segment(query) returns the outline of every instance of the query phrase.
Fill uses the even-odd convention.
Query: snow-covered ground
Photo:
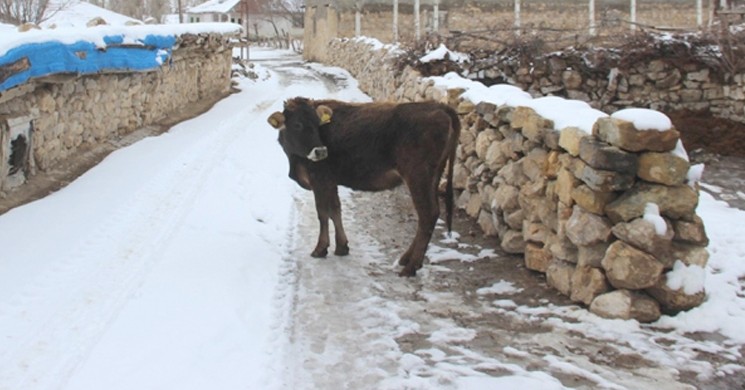
[[[382,233],[397,227],[375,225],[376,220],[402,220],[403,229],[413,223],[396,215],[364,217],[362,212],[392,212],[367,195],[341,192],[353,253],[346,258],[312,259],[307,255],[316,236],[316,222],[311,196],[287,178],[287,164],[266,117],[281,108],[284,100],[293,96],[369,101],[345,71],[304,64],[292,53],[252,48],[259,80],[240,80],[241,92],[226,98],[205,114],[175,126],[167,133],[119,150],[58,193],[0,215],[0,389],[173,389],[360,388],[558,389],[568,387],[597,388],[683,388],[681,373],[692,372],[703,380],[721,377],[744,378],[742,348],[745,343],[745,241],[745,214],[703,194],[698,211],[709,229],[711,260],[706,272],[707,301],[701,307],[651,325],[599,319],[582,308],[538,302],[530,305],[517,299],[522,289],[497,273],[477,290],[459,293],[456,276],[445,265],[447,258],[466,262],[495,256],[493,251],[435,238],[429,252],[433,261],[414,280],[397,278],[391,264],[398,251],[381,240]],[[485,318],[470,308],[513,324],[513,330],[499,332],[499,324],[464,320]],[[628,357],[621,366],[604,360],[614,354]],[[541,328],[523,340],[522,328]],[[700,357],[703,352],[718,356],[715,364]],[[698,339],[685,332],[711,332]],[[436,290],[445,283],[454,291]]]

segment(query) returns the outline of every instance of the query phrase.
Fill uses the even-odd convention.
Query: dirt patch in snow
[[[745,157],[745,124],[730,120],[716,117],[707,111],[698,111],[682,110],[667,113],[676,128],[680,133],[685,147],[691,153],[695,153],[699,150],[714,154],[726,156]]]

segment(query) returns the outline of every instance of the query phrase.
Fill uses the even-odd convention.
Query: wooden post
[[[361,34],[361,7],[362,5],[360,1],[355,2],[355,36],[360,38]]]
[[[415,0],[414,3],[414,19],[415,35],[415,39],[417,43],[420,39],[421,37],[420,24],[420,0]]]
[[[631,31],[635,31],[637,26],[636,27],[637,19],[637,5],[636,0],[630,0],[630,27]]]
[[[399,41],[398,21],[398,17],[399,5],[398,0],[393,0],[393,42],[396,43]]]
[[[432,26],[433,33],[437,34],[439,31],[439,0],[435,0],[433,7],[433,28]]]
[[[703,26],[703,7],[702,0],[696,0],[696,23],[698,28],[701,29]]]
[[[183,22],[183,18],[182,1],[180,0],[178,0],[177,4],[178,10],[179,20],[179,24],[182,24]]]
[[[515,35],[518,36],[521,34],[521,0],[514,0],[514,21]]]
[[[588,31],[589,35],[594,36],[596,35],[595,14],[595,0],[589,0],[588,12],[589,14],[589,26]]]

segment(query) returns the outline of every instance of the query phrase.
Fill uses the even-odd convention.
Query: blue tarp
[[[80,41],[70,44],[52,41],[25,44],[9,50],[6,54],[0,57],[0,66],[11,64],[27,59],[29,65],[26,69],[4,78],[0,72],[0,92],[4,91],[24,83],[31,79],[60,73],[87,74],[103,73],[109,71],[147,71],[159,68],[169,60],[176,40],[175,36],[148,35],[145,39],[139,40],[134,44],[124,44],[124,36],[118,35],[104,36],[105,48],[96,47],[94,43],[87,41]]]

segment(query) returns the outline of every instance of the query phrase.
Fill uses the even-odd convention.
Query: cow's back
[[[420,159],[432,154],[429,158],[439,160],[445,158],[444,152],[450,135],[453,118],[458,119],[451,107],[433,102],[424,102],[399,104],[383,103],[351,104],[335,101],[316,101],[317,105],[326,105],[333,110],[332,122],[321,127],[321,140],[328,148],[329,156],[325,163],[326,167],[339,183],[354,189],[369,190],[379,190],[391,188],[401,183],[396,174],[397,165],[411,153],[418,153]]]

